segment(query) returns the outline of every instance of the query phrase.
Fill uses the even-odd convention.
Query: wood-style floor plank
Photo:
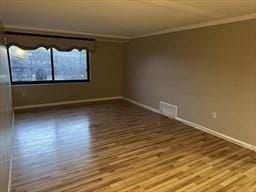
[[[124,101],[115,101],[79,106],[43,109],[34,111],[17,113],[15,126],[13,156],[12,192],[207,192],[256,192],[256,153],[185,125],[179,122],[161,116]]]

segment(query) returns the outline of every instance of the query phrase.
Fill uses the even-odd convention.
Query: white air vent
[[[160,101],[160,114],[161,114],[170,118],[176,118],[177,116],[177,106],[172,105],[164,102]]]

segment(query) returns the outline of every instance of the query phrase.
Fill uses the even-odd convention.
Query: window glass
[[[53,48],[47,49],[43,47],[38,48],[34,50],[25,50],[20,48],[16,46],[9,47],[10,67],[10,72],[12,76],[12,82],[19,84],[27,83],[25,84],[34,83],[49,83],[60,82],[89,81],[89,65],[87,57],[88,55],[86,50],[80,50],[74,49],[71,51],[59,51]]]
[[[52,80],[51,63],[50,50],[48,50],[42,47],[39,48],[34,50],[25,50],[15,46],[11,46],[9,49],[10,60],[10,64],[12,76],[12,81],[14,82],[31,81],[43,81]]]
[[[55,80],[84,80],[88,79],[87,68],[87,57],[86,50],[82,50],[80,51],[76,49],[74,49],[71,51],[59,51],[53,48],[53,54],[54,72]]]

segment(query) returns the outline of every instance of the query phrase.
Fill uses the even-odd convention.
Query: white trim
[[[93,37],[100,41],[121,42],[127,42],[132,39],[157,35],[181,31],[199,28],[224,24],[231,23],[248,20],[255,19],[256,19],[256,13],[251,13],[253,14],[249,14],[240,16],[232,17],[205,22],[197,24],[187,25],[169,29],[158,31],[151,33],[147,33],[139,35],[132,36],[112,35],[108,34],[104,34],[85,32],[81,32],[69,30],[61,30],[45,28],[40,28],[23,26],[13,25],[8,25],[4,24],[4,28],[9,30],[20,31],[26,31],[48,33],[59,33],[73,35],[77,35],[89,37]]]
[[[185,120],[179,117],[176,117],[175,119],[187,125],[200,130],[202,131],[210,134],[225,140],[232,143],[236,144],[244,148],[246,148],[256,152],[256,146],[239,140],[226,135],[212,130],[200,125],[187,120]],[[129,102],[146,109],[156,113],[160,114],[160,110],[155,109],[151,107],[136,101],[125,97],[122,98],[126,100]]]
[[[39,108],[52,106],[56,106],[72,104],[83,103],[94,102],[101,101],[114,100],[118,100],[124,98],[121,96],[116,96],[114,97],[106,97],[100,98],[88,99],[76,100],[70,101],[56,102],[40,104],[30,105],[20,106],[16,106],[15,105],[14,110],[26,109]]]
[[[88,37],[97,38],[95,39],[101,41],[120,42],[125,42],[130,39],[130,37],[124,36],[114,35],[104,34],[85,32],[80,32],[69,30],[61,30],[57,29],[43,28],[32,27],[13,25],[4,25],[4,29],[6,30],[22,32],[41,33],[50,33],[68,35],[80,36],[84,37]]]
[[[13,165],[12,167],[13,163],[13,144],[12,140],[11,138],[10,148],[10,158],[9,171],[8,186],[8,192],[11,192],[11,187],[12,175],[12,171]],[[12,122],[11,133],[11,137],[12,139],[13,133],[15,120],[15,116],[13,111]]]
[[[160,111],[156,109],[141,103],[134,100],[130,99],[126,97],[123,97],[123,99],[129,102],[141,107],[151,111],[159,114],[160,112]]]
[[[237,139],[231,137],[221,133],[212,130],[200,125],[187,120],[185,120],[179,117],[178,117],[175,119],[181,122],[194,128],[198,129],[202,131],[218,137],[225,140],[238,145],[248,149],[252,150],[256,152],[256,146],[250,144]]]
[[[255,19],[256,19],[256,13],[252,13],[254,14],[249,14],[241,16],[228,18],[220,19],[207,22],[205,22],[197,24],[181,26],[181,27],[172,28],[165,30],[158,31],[151,33],[141,34],[143,35],[132,36],[131,39],[141,38],[143,37],[147,37],[151,36],[164,34],[174,32],[183,31],[187,30],[200,28],[212,26],[218,25],[231,23],[248,20]]]

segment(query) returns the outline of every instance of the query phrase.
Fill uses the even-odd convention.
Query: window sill
[[[41,85],[53,85],[66,84],[70,84],[83,83],[90,82],[90,80],[61,80],[59,81],[34,81],[18,82],[12,82],[12,86],[26,86]]]

